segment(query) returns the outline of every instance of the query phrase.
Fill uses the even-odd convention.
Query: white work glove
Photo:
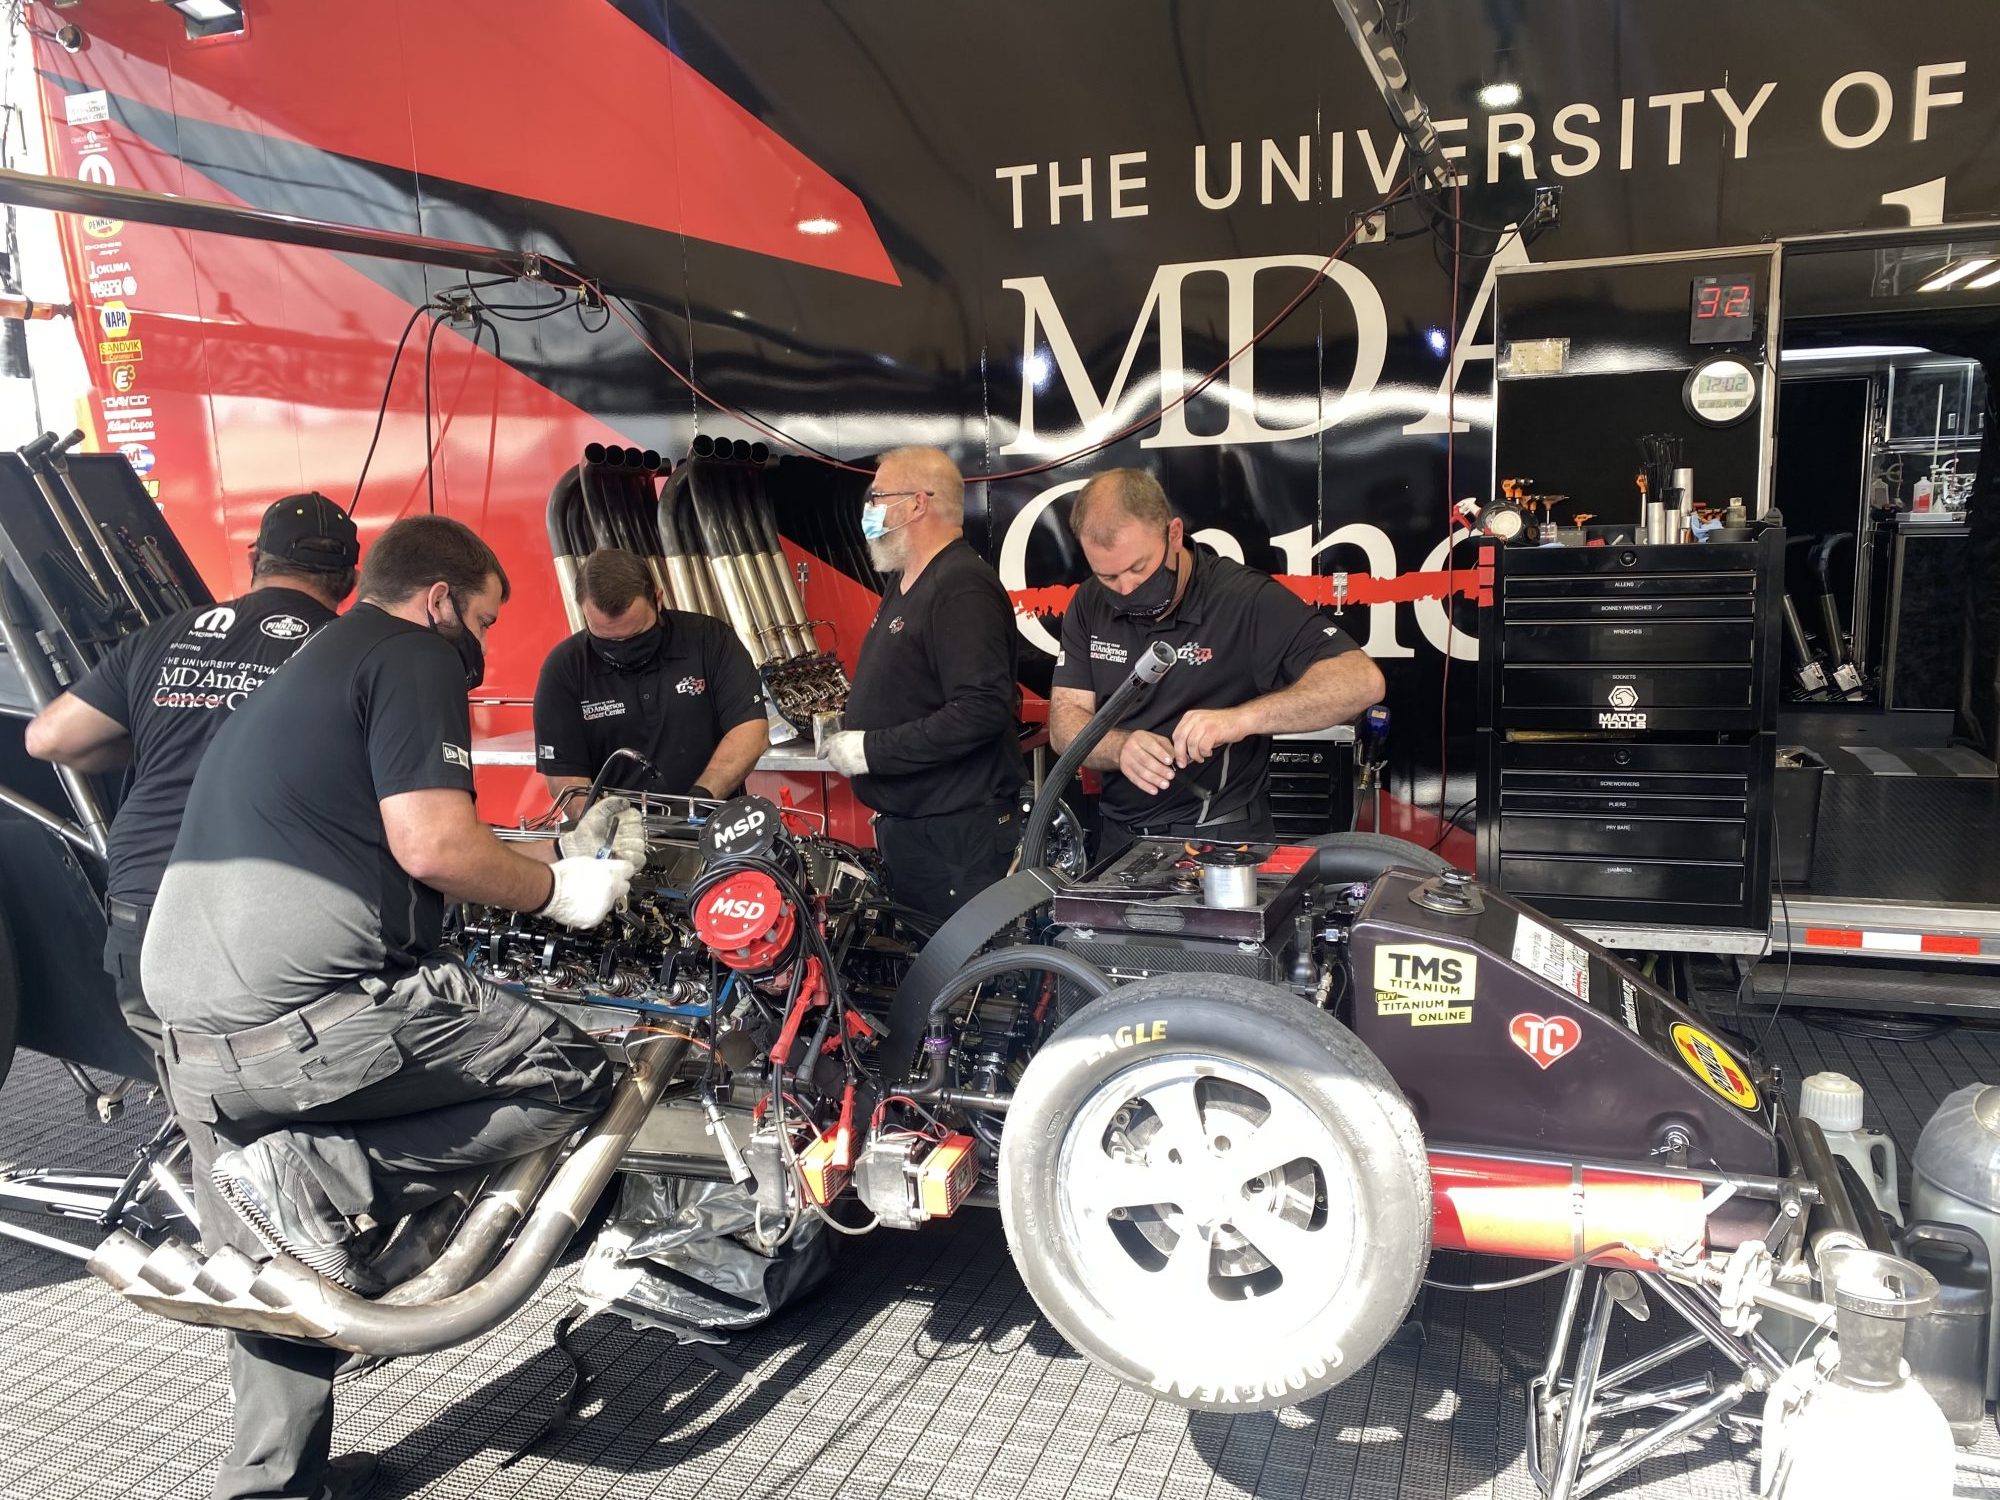
[[[850,777],[868,773],[868,766],[865,751],[865,734],[860,731],[841,731],[830,737],[826,743],[825,757],[837,773]]]
[[[643,814],[622,797],[610,796],[600,799],[585,813],[574,828],[557,839],[557,847],[563,858],[591,858],[608,845],[612,857],[642,869],[646,861],[647,851]]]
[[[535,915],[548,917],[571,928],[586,929],[600,924],[612,909],[626,898],[636,866],[622,859],[584,856],[560,859],[551,866],[554,882],[550,898]]]

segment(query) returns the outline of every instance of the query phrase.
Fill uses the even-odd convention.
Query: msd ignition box
[[[1311,882],[1304,869],[1316,851],[1304,847],[1255,843],[1239,846],[1254,863],[1254,879],[1243,905],[1212,905],[1205,897],[1198,853],[1217,847],[1178,838],[1143,838],[1080,882],[1063,888],[1054,899],[1050,914],[1064,929],[1058,943],[1117,979],[1126,981],[1164,972],[1227,972],[1281,984],[1310,985],[1318,978],[1311,962],[1311,914],[1303,900]]]
[[[1430,880],[1399,870],[1377,881],[1350,931],[1354,1031],[1397,1079],[1434,1151],[1465,1143],[1577,1158],[1770,1174],[1778,1171],[1775,1092],[1691,1012],[1601,949],[1457,872]]]

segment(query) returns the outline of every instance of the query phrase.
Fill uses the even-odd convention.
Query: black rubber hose
[[[1142,693],[1159,681],[1175,663],[1174,651],[1163,642],[1154,641],[1140,654],[1125,682],[1099,707],[1049,772],[1030,812],[1021,841],[1018,868],[1028,870],[1041,867],[1049,831],[1059,800],[1088,755]]]
[[[1110,978],[1094,966],[1066,950],[1052,946],[1014,945],[979,954],[951,975],[926,1004],[927,1020],[934,1021],[951,1003],[977,984],[1005,973],[1032,971],[1053,972],[1086,988],[1094,999],[1110,994],[1115,987]],[[949,1054],[941,1051],[924,1055],[924,1072],[907,1090],[918,1097],[932,1096],[944,1088]]]
[[[1092,998],[1102,998],[1114,990],[1113,981],[1093,965],[1062,948],[1034,945],[1013,945],[984,953],[974,958],[952,975],[943,988],[929,1001],[928,1014],[933,1020],[954,1000],[976,984],[1002,974],[1023,971],[1051,972],[1072,980],[1090,991]]]
[[[1371,883],[1393,869],[1409,869],[1425,875],[1436,875],[1451,865],[1417,846],[1411,846],[1407,852],[1388,850],[1377,847],[1345,847],[1336,845],[1317,849],[1310,864],[1313,881],[1318,884],[1345,885]]]

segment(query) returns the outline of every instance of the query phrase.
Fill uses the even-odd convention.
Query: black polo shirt
[[[993,569],[960,537],[933,556],[906,593],[899,576],[884,598],[862,644],[844,722],[846,729],[865,731],[864,750],[870,770],[852,783],[859,801],[878,812],[908,818],[949,814],[1016,798],[1027,778],[1018,739],[1017,633],[1013,608]]]
[[[1309,606],[1271,578],[1196,545],[1192,576],[1181,602],[1164,621],[1148,621],[1114,613],[1118,597],[1092,577],[1079,586],[1065,614],[1052,685],[1092,692],[1100,706],[1128,678],[1135,655],[1154,639],[1173,647],[1178,661],[1116,727],[1147,730],[1170,738],[1181,717],[1192,709],[1228,709],[1295,683],[1312,665],[1358,649],[1357,644],[1322,612]],[[1164,793],[1149,796],[1120,773],[1105,773],[1101,803],[1108,814],[1125,824],[1162,825],[1192,821],[1200,816],[1205,782],[1210,816],[1227,815],[1248,804],[1267,782],[1270,738],[1254,736],[1216,753],[1208,762],[1180,769]]]
[[[259,1024],[363,978],[407,971],[439,944],[445,898],[401,869],[390,849],[378,803],[387,797],[425,789],[474,790],[465,670],[454,648],[435,632],[364,603],[325,627],[218,732],[194,779],[181,831],[159,892],[142,959],[142,980],[149,1003],[167,1023],[214,1033]]]
[[[73,690],[75,697],[124,726],[132,742],[131,770],[109,837],[108,897],[142,908],[151,905],[176,838],[196,769],[215,734],[235,711],[300,648],[312,632],[334,618],[333,612],[309,594],[280,585],[257,589],[237,599],[181,611],[120,640]]]
[[[651,761],[657,773],[650,781],[630,761],[619,764],[607,786],[684,795],[695,784],[725,734],[740,725],[767,719],[765,689],[748,653],[728,624],[704,614],[670,609],[660,612],[664,640],[651,663],[629,670],[610,665],[593,648],[586,630],[559,643],[546,659],[538,679],[534,707],[537,770],[546,775],[594,779],[613,750],[634,749]]]

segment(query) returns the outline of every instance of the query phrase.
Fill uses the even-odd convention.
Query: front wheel
[[[1395,1332],[1415,1297],[1429,1252],[1431,1206],[1426,1154],[1412,1112],[1384,1068],[1344,1026],[1284,990],[1239,976],[1166,974],[1121,987],[1068,1019],[1026,1068],[1005,1123],[1000,1150],[1001,1209],[1010,1250],[1037,1305],[1076,1349],[1138,1387],[1184,1405],[1222,1411],[1266,1410],[1310,1399],[1368,1363]]]

